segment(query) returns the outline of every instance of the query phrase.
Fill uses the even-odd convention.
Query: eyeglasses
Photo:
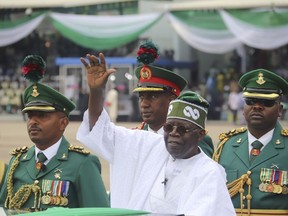
[[[266,107],[273,107],[276,102],[277,104],[277,101],[273,100],[262,99],[250,98],[246,98],[245,101],[246,104],[250,106],[252,106],[256,104],[259,104]]]
[[[180,125],[181,126],[176,126],[169,123],[165,123],[163,126],[163,130],[168,133],[172,132],[174,129],[175,128],[176,128],[176,132],[181,136],[184,135],[184,134],[189,132],[191,131],[195,132],[194,131],[198,130],[198,128],[191,128],[189,129],[184,126]]]

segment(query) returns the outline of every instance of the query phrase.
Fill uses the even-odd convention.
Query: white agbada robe
[[[80,126],[77,133],[77,139],[91,149],[99,156],[106,160],[110,163],[110,171],[111,207],[116,208],[123,208],[148,211],[155,213],[183,214],[197,216],[229,216],[236,215],[226,185],[226,175],[223,167],[212,160],[202,152],[195,156],[189,159],[177,159],[174,165],[167,167],[167,164],[171,163],[169,154],[166,149],[163,136],[152,132],[140,130],[133,130],[118,126],[110,122],[107,112],[103,109],[102,113],[91,131],[89,131],[89,123],[87,110],[85,113],[83,121]],[[165,173],[172,178],[164,185]],[[165,190],[166,186],[170,190]]]

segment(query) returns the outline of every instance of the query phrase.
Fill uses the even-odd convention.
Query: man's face
[[[139,103],[140,111],[143,121],[150,125],[151,129],[157,130],[162,127],[163,124],[165,123],[169,105],[170,101],[176,98],[177,97],[167,92],[160,91],[158,92],[148,91],[146,92],[139,92]],[[159,125],[159,128],[153,128],[153,126],[158,127]]]
[[[247,122],[247,125],[249,129],[260,130],[268,132],[270,130],[275,127],[275,126],[279,116],[280,117],[282,113],[283,108],[279,101],[251,98],[247,98],[245,99],[244,112],[244,116]]]
[[[203,138],[205,134],[205,130],[190,122],[184,120],[178,119],[167,119],[167,120],[163,127],[164,131],[164,139],[167,151],[168,151],[173,158],[180,159],[186,159],[191,157],[199,153],[198,145],[199,141]]]
[[[63,134],[67,125],[69,121],[67,117],[64,113],[58,112],[53,112],[33,111],[28,111],[27,114],[27,128],[28,134],[31,140],[39,149],[43,150],[51,146],[57,142]]]

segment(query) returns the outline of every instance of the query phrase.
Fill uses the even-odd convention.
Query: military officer
[[[31,140],[35,145],[29,148],[27,147],[18,148],[12,151],[12,158],[9,164],[5,180],[0,195],[0,205],[11,210],[24,210],[33,211],[44,210],[51,207],[109,207],[108,197],[101,176],[101,167],[99,159],[81,147],[69,144],[63,134],[69,122],[69,114],[75,107],[74,103],[60,93],[46,85],[38,82],[43,76],[45,69],[45,62],[40,56],[30,55],[24,59],[22,68],[25,78],[29,79],[32,83],[25,91],[23,95],[23,101],[25,105],[22,111],[27,114],[27,128],[28,134]]]
[[[135,69],[135,74],[138,80],[138,83],[134,91],[139,94],[139,103],[140,111],[143,121],[141,125],[136,128],[139,129],[151,131],[164,135],[163,126],[166,120],[169,104],[174,99],[179,96],[181,91],[186,87],[187,83],[186,79],[170,70],[152,65],[154,59],[158,59],[158,47],[151,41],[146,41],[139,47],[137,61],[142,64]],[[206,135],[200,142],[199,147],[210,157],[212,157],[214,150],[214,146],[211,137]],[[152,54],[153,57],[149,58]],[[152,58],[151,62],[148,61]]]
[[[243,89],[243,96],[245,101],[244,110],[244,114],[247,124],[247,128],[240,128],[220,135],[220,141],[217,149],[212,157],[224,167],[227,173],[228,183],[228,188],[235,208],[238,215],[244,214],[257,215],[288,215],[288,165],[287,161],[288,155],[288,129],[283,129],[278,120],[282,113],[283,107],[281,103],[282,95],[288,95],[288,82],[284,79],[276,74],[267,70],[262,69],[258,69],[246,73],[239,79],[239,84]]]

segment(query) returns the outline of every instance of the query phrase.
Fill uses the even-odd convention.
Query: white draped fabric
[[[99,38],[106,37],[110,37],[110,38],[126,36],[127,34],[131,34],[141,30],[144,27],[152,23],[162,15],[160,13],[148,14],[117,16],[99,16],[83,15],[67,14],[55,13],[51,13],[50,16],[58,22],[75,31],[86,36]]]
[[[197,13],[194,13],[192,18],[188,16],[177,16],[171,12],[166,12],[166,17],[170,22],[172,27],[182,39],[191,46],[204,52],[218,54],[222,54],[239,48],[244,44],[255,48],[264,49],[274,49],[288,44],[288,10],[282,10],[272,11],[267,9],[265,10],[238,10],[229,11],[225,10],[213,11],[214,15],[219,13],[223,28],[210,28],[204,24],[212,20],[199,19],[200,21],[197,26],[190,22],[186,22],[192,19],[198,20]],[[50,13],[51,21],[56,30],[65,37],[77,44],[92,49],[110,49],[122,46],[134,40],[156,23],[162,18],[163,13],[140,14],[136,15],[108,16],[78,15],[72,14]],[[16,22],[21,24],[16,25],[9,21],[0,23],[0,47],[6,46],[14,43],[22,39],[28,35],[40,25],[45,15],[40,16],[16,20]],[[260,20],[246,19],[251,15],[255,15]],[[183,11],[188,14],[192,11]],[[268,22],[260,22],[264,20]],[[273,23],[276,19],[277,23]],[[204,14],[209,16],[209,13]]]
[[[231,33],[233,33],[237,39],[247,45],[255,48],[264,49],[274,49],[284,45],[288,43],[288,23],[280,27],[262,28],[244,22],[232,16],[224,10],[221,10],[220,13],[224,21]]]
[[[6,28],[0,29],[0,47],[9,45],[17,42],[25,37],[30,34],[33,30],[39,26],[39,25],[43,20],[45,16],[46,15],[41,15],[21,25],[19,25],[15,27],[10,28]]]
[[[174,29],[181,38],[187,43],[191,46],[201,51],[209,53],[219,54],[223,54],[231,51],[238,48],[242,45],[240,41],[228,30],[213,30],[196,28],[188,25],[183,22],[176,17],[169,13],[168,16],[169,20]]]

